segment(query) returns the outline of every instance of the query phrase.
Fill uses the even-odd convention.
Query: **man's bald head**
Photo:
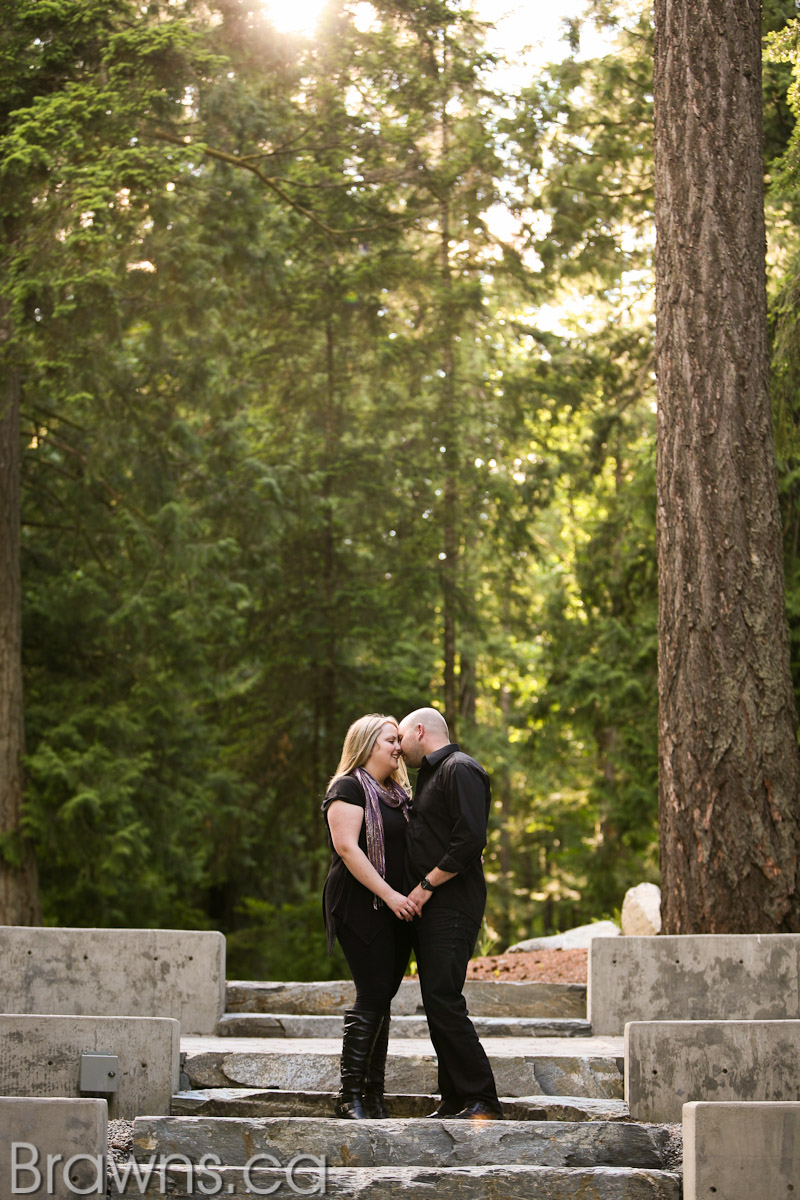
[[[448,744],[450,739],[447,723],[439,711],[431,707],[424,707],[413,711],[403,718],[399,726],[402,753],[407,765],[413,768],[419,767],[424,756]]]

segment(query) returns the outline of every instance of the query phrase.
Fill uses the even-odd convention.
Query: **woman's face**
[[[398,728],[393,722],[388,722],[383,725],[365,766],[368,772],[376,779],[381,781],[386,779],[397,768],[400,755]]]

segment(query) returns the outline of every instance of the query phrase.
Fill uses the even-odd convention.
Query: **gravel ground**
[[[556,983],[587,983],[588,950],[583,949],[549,950],[526,952],[505,953],[501,955],[473,958],[468,965],[467,979],[485,980],[526,981],[531,980]]]
[[[678,1124],[665,1126],[669,1134],[669,1139],[665,1151],[665,1159],[664,1166],[666,1170],[682,1172],[683,1166],[683,1151],[682,1126]]]
[[[133,1142],[133,1122],[124,1120],[109,1120],[107,1140],[109,1161],[113,1160],[121,1165],[131,1157]]]

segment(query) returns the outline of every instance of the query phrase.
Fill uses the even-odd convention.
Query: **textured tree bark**
[[[24,725],[21,639],[19,406],[18,375],[13,369],[7,374],[0,402],[0,924],[31,925],[41,922],[36,861],[30,843],[22,836],[19,826],[23,792]]]
[[[785,611],[782,548],[768,382],[761,98],[761,5],[754,0],[656,0],[655,111],[657,259],[658,481],[660,834],[664,932],[800,931],[798,877],[800,774]]]
[[[444,712],[452,741],[457,738],[458,708],[458,692],[456,670],[457,638],[456,617],[459,563],[459,542],[458,517],[459,499],[455,367],[451,305],[452,281],[450,262],[450,207],[446,196],[440,203],[440,269],[443,303],[442,320],[442,385],[441,428],[444,445],[443,546],[444,559],[441,565],[443,627],[443,658]],[[445,107],[442,113],[443,156],[448,151],[448,119]]]

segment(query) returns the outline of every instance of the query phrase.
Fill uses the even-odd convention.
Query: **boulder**
[[[650,883],[642,883],[626,891],[621,914],[622,931],[625,936],[653,936],[661,933],[661,892],[657,885]]]
[[[620,928],[613,921],[598,921],[554,935],[524,940],[509,947],[507,952],[526,952],[538,950],[547,950],[588,948],[592,940],[597,937],[615,937],[621,934]]]

